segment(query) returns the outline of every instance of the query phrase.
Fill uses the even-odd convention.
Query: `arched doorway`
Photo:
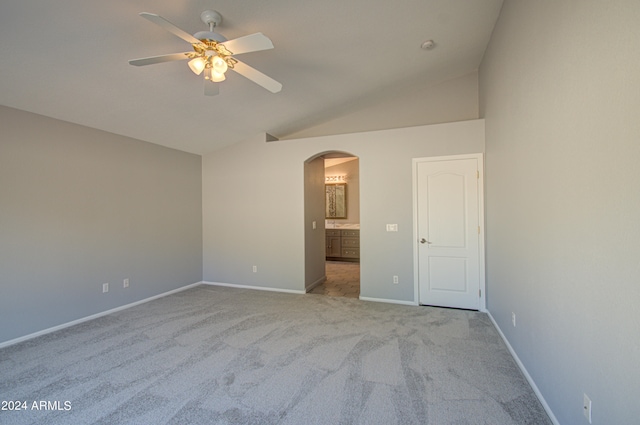
[[[305,288],[308,293],[357,298],[360,293],[360,234],[359,157],[348,152],[336,151],[328,151],[314,155],[305,161],[304,206],[305,223],[311,223],[305,226]]]

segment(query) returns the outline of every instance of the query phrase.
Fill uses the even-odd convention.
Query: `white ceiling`
[[[306,0],[120,0],[98,1],[76,0],[22,0],[0,2],[0,104],[190,152],[202,154],[265,132],[280,138],[364,107],[382,90],[419,81],[436,83],[468,73],[478,68],[503,0]],[[282,83],[283,90],[275,95],[232,71],[220,86],[220,95],[212,97],[203,96],[203,77],[195,76],[183,61],[139,67],[129,66],[129,59],[186,51],[191,48],[187,43],[139,16],[139,12],[157,13],[189,33],[207,29],[200,19],[201,12],[207,9],[219,10],[225,21],[215,30],[230,39],[261,31],[273,41],[275,49],[238,56],[241,60]],[[437,46],[431,51],[421,50],[422,41],[433,39]]]

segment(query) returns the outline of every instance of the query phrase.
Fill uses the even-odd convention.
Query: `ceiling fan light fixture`
[[[188,64],[190,68],[196,75],[200,75],[205,68],[206,62],[205,64],[205,60],[201,57],[196,57],[188,62]]]
[[[205,80],[208,80],[214,82],[221,82],[225,80],[226,78],[224,73],[217,72],[216,70],[211,67],[207,67],[204,71],[205,72],[204,76]]]
[[[211,74],[211,81],[216,82],[221,82],[225,80],[226,78],[225,74],[220,72],[218,72],[214,69]]]
[[[228,65],[226,61],[222,58],[219,56],[217,56],[213,58],[212,63],[213,70],[218,73],[223,74],[227,71],[228,67]]]

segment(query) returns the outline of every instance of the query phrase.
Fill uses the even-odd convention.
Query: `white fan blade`
[[[167,62],[188,59],[191,52],[185,52],[183,53],[178,53],[156,56],[152,57],[135,59],[129,60],[129,64],[136,66],[142,66],[147,65]]]
[[[272,41],[267,37],[261,33],[255,33],[250,35],[244,36],[221,43],[222,45],[235,55],[251,52],[265,50],[274,48]]]
[[[180,38],[191,44],[199,44],[202,42],[197,39],[190,34],[184,31],[162,17],[158,15],[145,12],[138,14],[148,20],[158,25]]]
[[[277,93],[281,91],[282,87],[282,84],[278,82],[257,70],[242,62],[238,61],[234,66],[233,70],[248,79],[263,87],[273,93]]]
[[[219,92],[219,85],[216,83],[205,79],[204,82],[204,94],[208,96],[214,96],[218,94]]]

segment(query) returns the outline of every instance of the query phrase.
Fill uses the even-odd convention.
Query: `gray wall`
[[[172,290],[202,280],[201,177],[201,157],[100,131],[0,106],[0,323],[0,343]],[[102,294],[102,285],[110,282],[110,292]],[[130,288],[123,289],[123,278],[130,278]]]
[[[325,262],[326,253],[325,248],[324,222],[325,216],[324,160],[321,156],[305,162],[304,168],[304,177],[305,181],[304,192],[304,211],[305,217],[304,221],[305,239],[305,288],[309,288],[314,286],[326,279]],[[315,229],[313,227],[313,222],[317,223]]]
[[[303,291],[305,282],[305,230],[311,223],[305,223],[304,206],[304,163],[313,156],[331,151],[348,152],[359,157],[360,183],[361,261],[361,296],[370,298],[414,302],[413,253],[412,158],[480,152],[484,151],[484,123],[481,119],[456,123],[266,143],[263,135],[203,157],[203,183],[204,281]],[[386,232],[386,223],[398,223],[399,232]],[[399,275],[399,285],[392,284],[392,275]],[[252,273],[252,265],[257,265],[258,273]]]
[[[593,400],[593,424],[630,424],[639,422],[640,360],[640,224],[640,165],[640,72],[640,1],[516,1],[506,0],[480,70],[481,115],[486,119],[486,187],[488,308],[561,424],[588,424],[582,414],[583,392]],[[511,325],[511,311],[517,314],[517,328]]]

